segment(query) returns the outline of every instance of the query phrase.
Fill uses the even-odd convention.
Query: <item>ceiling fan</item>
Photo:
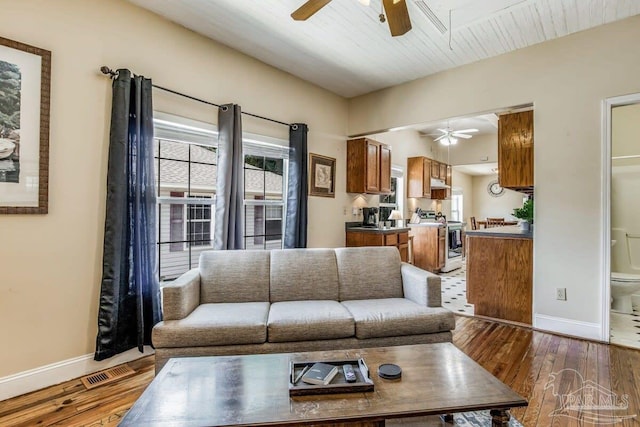
[[[472,135],[468,135],[468,133],[473,133],[478,132],[478,129],[472,128],[473,129],[456,130],[452,130],[449,126],[445,129],[436,129],[442,133],[442,134],[433,141],[439,141],[443,145],[454,145],[458,142],[458,138],[468,139],[472,138]]]
[[[405,0],[382,0],[385,14],[380,13],[380,22],[388,21],[391,34],[393,37],[402,35],[412,29],[411,24]],[[294,20],[303,21],[308,19],[332,0],[308,0],[290,15]],[[360,0],[361,3],[368,5],[370,0]]]

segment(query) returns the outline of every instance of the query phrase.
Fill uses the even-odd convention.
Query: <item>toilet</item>
[[[632,307],[632,295],[640,292],[640,275],[616,272],[611,272],[611,295],[612,299],[611,304],[611,310],[622,313],[630,314],[633,312]]]
[[[640,293],[640,236],[628,233],[627,229],[617,228],[612,228],[612,271],[610,276],[611,288],[611,310],[621,313],[630,314],[633,312],[632,305],[632,295]]]

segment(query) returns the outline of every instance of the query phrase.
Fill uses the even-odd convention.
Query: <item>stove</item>
[[[446,225],[445,260],[445,266],[440,270],[443,272],[448,272],[462,267],[463,251],[463,243],[462,241],[464,228],[465,224],[459,221],[448,221]]]

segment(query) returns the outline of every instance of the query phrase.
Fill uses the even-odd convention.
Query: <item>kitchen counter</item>
[[[409,258],[409,234],[410,228],[406,227],[389,227],[385,228],[369,227],[363,227],[361,222],[345,222],[346,247],[375,246],[393,246],[397,248],[400,254],[400,259],[404,262],[408,262]]]
[[[509,238],[515,238],[532,239],[533,235],[532,231],[526,231],[522,230],[519,226],[504,226],[502,227],[495,227],[483,229],[475,230],[466,230],[466,236],[498,237]]]
[[[435,222],[425,222],[423,223],[414,223],[408,224],[408,226],[413,227],[443,227],[447,224]]]
[[[369,227],[357,226],[355,227],[350,227],[346,228],[346,231],[352,231],[369,233],[384,234],[391,234],[396,233],[407,232],[411,229],[407,227],[393,227],[381,228]]]

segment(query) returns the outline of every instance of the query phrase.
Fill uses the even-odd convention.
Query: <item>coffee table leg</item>
[[[454,418],[453,414],[449,413],[450,414],[446,414],[440,415],[440,417],[441,421],[445,423],[452,424],[454,423]]]
[[[489,411],[492,417],[492,427],[506,427],[509,425],[510,415],[508,410],[500,409],[494,409]]]

